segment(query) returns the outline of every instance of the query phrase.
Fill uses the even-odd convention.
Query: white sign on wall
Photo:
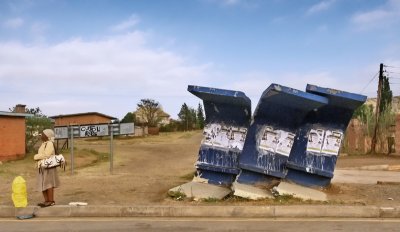
[[[80,137],[86,137],[101,136],[105,136],[109,135],[109,126],[106,124],[101,124],[99,125],[93,125],[81,126],[80,129]]]
[[[64,139],[68,138],[68,127],[55,127],[54,130],[55,134],[55,138],[58,139]]]
[[[110,136],[110,126],[114,136],[115,135],[123,135],[134,134],[134,123],[122,123],[120,124],[110,124],[112,125],[104,124],[98,124],[79,126],[74,126],[74,137],[85,137],[106,136]],[[55,139],[66,139],[70,137],[71,130],[70,127],[65,126],[65,127],[54,127],[55,135]]]
[[[134,134],[134,123],[121,123],[120,126],[119,134],[122,135],[130,134]]]

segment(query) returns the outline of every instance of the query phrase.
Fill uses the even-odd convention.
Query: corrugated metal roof
[[[31,117],[35,116],[33,114],[23,113],[16,113],[12,112],[0,111],[0,116],[4,116],[19,117]]]
[[[105,117],[111,119],[117,119],[117,118],[110,116],[100,113],[96,112],[86,112],[84,113],[68,114],[52,116],[48,117],[50,118],[57,119],[55,118],[69,117],[85,115],[97,115]]]

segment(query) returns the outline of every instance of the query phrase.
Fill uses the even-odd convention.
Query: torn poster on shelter
[[[323,145],[322,149],[322,153],[332,155],[338,155],[342,139],[343,135],[343,133],[339,131],[326,130],[325,132],[325,136]]]
[[[340,131],[325,130],[319,129],[311,129],[308,136],[307,151],[308,152],[312,152],[324,154],[329,155],[338,155],[343,135],[344,134]]]
[[[279,154],[286,156],[289,156],[291,149],[293,145],[295,134],[281,130],[274,130],[273,127],[267,126],[266,126],[264,130],[261,130],[263,134],[262,135],[259,142],[259,149]]]
[[[221,148],[235,149],[242,150],[244,145],[245,137],[246,139],[247,128],[241,127],[236,127],[223,125],[216,123],[212,123],[206,125],[203,132],[204,137],[202,141],[202,145],[206,145]]]
[[[311,129],[308,136],[307,151],[308,152],[315,152],[320,153],[322,148],[324,137],[324,135],[325,131],[321,129]]]

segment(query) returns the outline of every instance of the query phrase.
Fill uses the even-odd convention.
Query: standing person
[[[55,155],[54,138],[54,134],[53,130],[49,129],[45,129],[41,136],[42,143],[38,151],[38,154],[34,155],[34,160],[37,161],[37,167],[39,170],[37,177],[37,184],[38,190],[42,192],[44,198],[44,202],[38,204],[38,206],[45,207],[51,206],[55,205],[54,196],[54,188],[59,187],[60,183],[58,175],[56,168],[50,168],[46,169],[39,166],[41,160],[49,158],[51,155]]]

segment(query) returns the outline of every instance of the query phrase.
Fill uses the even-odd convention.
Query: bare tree
[[[137,110],[136,114],[143,119],[145,123],[149,126],[157,126],[157,124],[160,120],[160,118],[158,114],[161,110],[161,106],[160,103],[152,99],[141,99],[141,100],[137,105]]]

